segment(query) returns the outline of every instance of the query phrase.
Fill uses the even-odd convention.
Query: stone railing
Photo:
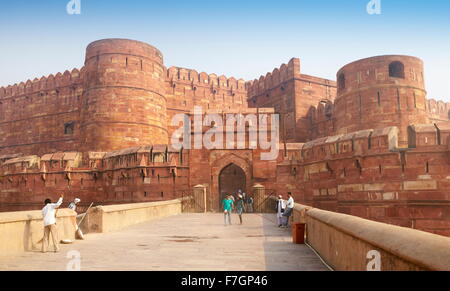
[[[293,217],[294,222],[306,223],[306,239],[309,245],[335,270],[343,271],[350,270],[364,271],[370,269],[385,271],[429,270],[438,271],[450,271],[450,238],[412,229],[368,220],[353,216],[317,209],[307,206],[296,204]],[[274,198],[271,203],[275,202]]]
[[[450,238],[412,229],[372,221],[348,215],[315,209],[311,209],[306,212],[307,236],[307,241],[334,270],[365,270],[372,269],[385,271],[416,270],[450,271]]]
[[[98,206],[91,209],[86,216],[81,226],[82,231],[85,233],[104,233],[116,231],[129,226],[157,219],[180,214],[183,212],[183,205],[191,198],[185,198],[183,199],[179,199],[167,201],[131,204],[104,206]]]
[[[0,213],[0,256],[5,256],[16,255],[24,252],[33,251],[39,251],[42,245],[43,231],[43,220],[41,211],[22,211],[20,212],[8,212]],[[76,222],[76,214],[74,211],[67,209],[59,209],[57,212],[57,223],[58,235],[60,240],[64,239],[73,240],[75,239]]]

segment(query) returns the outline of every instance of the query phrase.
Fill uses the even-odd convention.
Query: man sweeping
[[[57,203],[53,203],[49,198],[44,201],[45,205],[42,211],[44,226],[44,235],[42,243],[42,252],[45,253],[49,244],[49,239],[51,234],[55,252],[59,252],[59,246],[57,230],[56,223],[56,209],[60,207],[63,202],[63,196],[62,194]]]
[[[69,204],[68,208],[76,212],[77,204],[81,202],[82,201],[78,198],[75,198],[74,201]]]

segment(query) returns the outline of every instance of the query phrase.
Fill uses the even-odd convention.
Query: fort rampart
[[[450,236],[449,103],[427,99],[423,61],[414,57],[393,55],[373,57],[348,64],[338,71],[335,81],[303,74],[300,59],[294,58],[258,79],[249,81],[177,67],[166,68],[161,51],[154,47],[138,41],[121,39],[107,39],[91,43],[87,48],[84,67],[0,89],[0,211],[39,209],[45,198],[65,193],[68,199],[81,198],[83,203],[112,204],[148,202],[179,198],[191,194],[194,186],[203,185],[208,193],[207,210],[218,211],[221,194],[242,188],[250,192],[255,184],[261,184],[274,193],[293,192],[297,200],[316,207]],[[227,149],[226,144],[216,149],[175,149],[169,145],[176,128],[171,122],[174,114],[185,113],[192,120],[194,106],[200,106],[205,114],[224,116],[229,113],[280,115],[279,155],[276,160],[266,161],[261,159],[262,151],[246,139],[244,149]],[[217,125],[202,125],[202,134]],[[247,138],[251,131],[249,123],[245,130]]]

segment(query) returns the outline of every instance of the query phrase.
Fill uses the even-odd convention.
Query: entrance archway
[[[210,188],[208,193],[210,193],[207,197],[207,205],[208,211],[218,212],[222,211],[220,206],[222,199],[221,200],[220,177],[222,172],[229,166],[234,165],[244,172],[243,176],[245,177],[245,186],[242,190],[246,192],[246,193],[250,193],[251,189],[251,185],[253,185],[252,174],[253,172],[251,159],[252,155],[252,151],[232,152],[222,152],[213,152],[211,162],[211,177]]]
[[[219,176],[219,204],[221,204],[223,199],[224,199],[225,195],[234,194],[238,192],[238,190],[246,191],[246,174],[242,168],[234,164],[231,164],[222,169]],[[221,205],[219,205],[220,210]]]

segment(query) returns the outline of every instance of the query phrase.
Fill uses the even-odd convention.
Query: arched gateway
[[[220,173],[219,178],[219,207],[221,206],[221,202],[226,195],[233,194],[237,193],[239,190],[246,191],[246,175],[242,168],[234,164],[230,164],[224,168]]]
[[[221,202],[225,194],[232,194],[236,192],[240,189],[246,193],[250,193],[252,182],[252,172],[250,155],[237,155],[233,153],[229,153],[217,157],[215,161],[212,165],[211,178],[212,179],[211,184],[210,194],[208,198],[208,211],[221,211]]]

